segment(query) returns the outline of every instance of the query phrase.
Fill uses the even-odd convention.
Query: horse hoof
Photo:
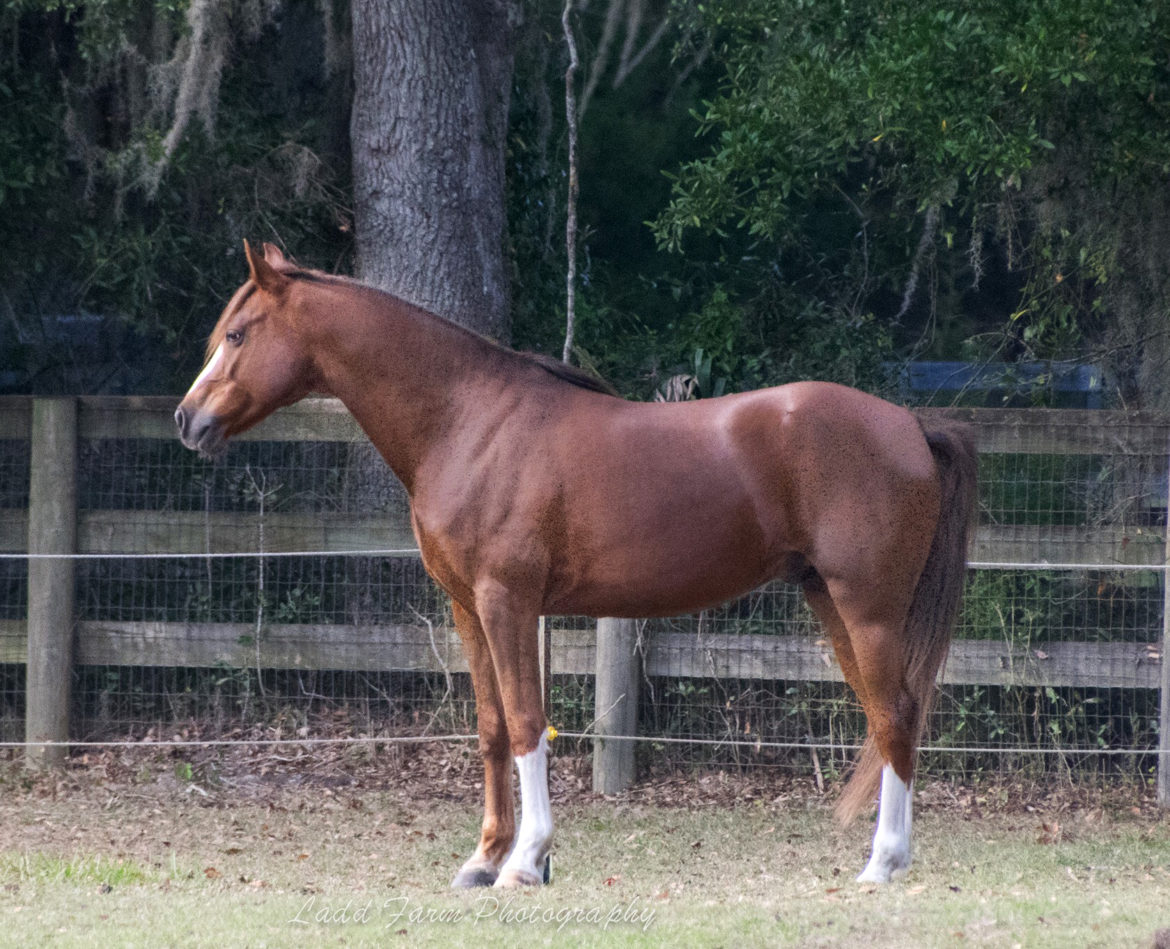
[[[874,857],[869,863],[863,872],[856,878],[856,882],[863,883],[888,883],[902,878],[908,873],[910,864],[909,859],[895,858],[880,858]]]
[[[489,865],[480,865],[461,869],[454,879],[451,885],[453,889],[468,889],[491,886],[497,881],[498,871]]]
[[[527,886],[539,886],[542,881],[538,875],[520,869],[505,869],[499,875],[494,884],[498,888],[515,888]]]

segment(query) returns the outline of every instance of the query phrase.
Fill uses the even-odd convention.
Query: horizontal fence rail
[[[59,708],[46,712],[37,703],[63,701],[33,683],[39,655],[48,649],[56,668],[111,670],[172,668],[252,671],[291,674],[331,672],[430,677],[433,692],[466,694],[466,667],[438,595],[415,568],[384,565],[418,558],[405,499],[371,464],[365,436],[336,400],[308,400],[281,411],[238,439],[248,460],[218,466],[195,459],[176,445],[172,417],[176,399],[87,397],[63,400],[4,397],[0,407],[0,581],[8,602],[0,616],[0,666],[27,669],[27,680],[8,686],[7,717],[25,719],[27,741],[69,739]],[[971,422],[983,463],[983,514],[974,540],[968,613],[941,677],[961,715],[981,689],[1064,691],[1048,702],[1062,710],[1061,728],[1093,727],[1083,704],[1107,705],[1116,690],[1145,690],[1154,700],[1113,716],[1133,720],[1134,754],[1156,754],[1163,800],[1170,786],[1166,591],[1169,422],[1150,414],[1076,410],[921,410]],[[618,637],[646,686],[638,696],[628,686],[615,694],[655,719],[668,706],[676,715],[665,728],[713,721],[729,741],[761,736],[761,706],[739,701],[763,683],[787,683],[774,696],[842,681],[832,650],[788,591],[759,595],[763,619],[741,607],[703,619],[632,626]],[[548,623],[554,700],[561,680],[589,685],[570,705],[589,705],[592,678],[615,666],[611,647],[601,659],[595,625],[565,617]],[[37,585],[52,584],[60,600],[64,574],[32,572],[36,561],[76,563],[76,601],[45,612]],[[782,714],[805,703],[806,742],[815,745],[817,724],[838,699],[811,692]],[[596,726],[599,747],[632,754],[631,743],[606,739],[601,708],[578,709],[583,727]],[[76,429],[56,459],[38,447],[64,416]],[[72,500],[54,496],[59,471],[80,465]],[[298,446],[292,460],[251,455],[265,446]],[[979,708],[982,725],[995,732],[995,708]],[[129,702],[120,685],[97,693]]]
[[[256,629],[252,624],[82,621],[77,624],[75,663],[94,666],[176,666],[444,673],[468,673],[456,631],[446,626],[431,630],[417,624],[363,627],[357,636],[348,626],[285,624],[267,625],[260,645],[251,642]],[[956,640],[940,680],[944,684],[985,684],[1005,686],[1067,686],[1160,689],[1161,649],[1158,644],[1053,641],[1034,643],[1025,648],[1001,642]],[[843,682],[843,677],[828,643],[797,636],[725,634],[657,633],[647,645],[642,661],[645,675],[655,677]],[[596,662],[595,628],[556,629],[550,634],[552,675],[593,676]],[[0,663],[27,662],[23,622],[0,621]]]

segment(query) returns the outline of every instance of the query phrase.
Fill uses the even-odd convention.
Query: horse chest
[[[430,575],[459,601],[470,604],[476,584],[487,577],[507,580],[508,585],[516,587],[543,586],[547,570],[548,558],[540,540],[537,522],[529,518],[506,518],[486,511],[471,497],[458,505],[412,505],[412,524],[424,566]]]

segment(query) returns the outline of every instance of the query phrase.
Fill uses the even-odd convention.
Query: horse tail
[[[947,655],[965,581],[968,546],[975,519],[977,496],[977,454],[971,429],[959,423],[932,420],[928,425],[919,420],[926,440],[935,459],[940,483],[940,513],[928,557],[914,592],[906,624],[906,659],[904,677],[907,689],[914,698],[917,712],[913,738],[916,749],[934,700],[938,673]],[[851,820],[872,801],[879,787],[884,760],[872,736],[866,739],[851,776],[835,809],[842,824]]]

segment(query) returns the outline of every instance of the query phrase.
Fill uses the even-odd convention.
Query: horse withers
[[[778,577],[799,584],[831,639],[840,667],[866,712],[869,734],[837,810],[847,820],[881,794],[872,855],[859,880],[888,881],[909,868],[915,754],[960,601],[976,485],[976,454],[969,431],[959,425],[921,422],[911,411],[835,383],[804,382],[688,403],[634,403],[616,397],[595,379],[548,359],[514,352],[388,294],[347,279],[299,267],[268,244],[261,255],[245,244],[250,273],[220,316],[208,344],[206,365],[176,410],[182,443],[209,456],[222,452],[230,438],[313,391],[343,401],[406,488],[424,567],[448,593],[475,689],[486,807],[478,847],[455,876],[454,886],[538,884],[552,837],[537,632],[539,615],[664,616],[703,610]],[[513,764],[520,775],[521,811],[517,828],[512,787]]]

